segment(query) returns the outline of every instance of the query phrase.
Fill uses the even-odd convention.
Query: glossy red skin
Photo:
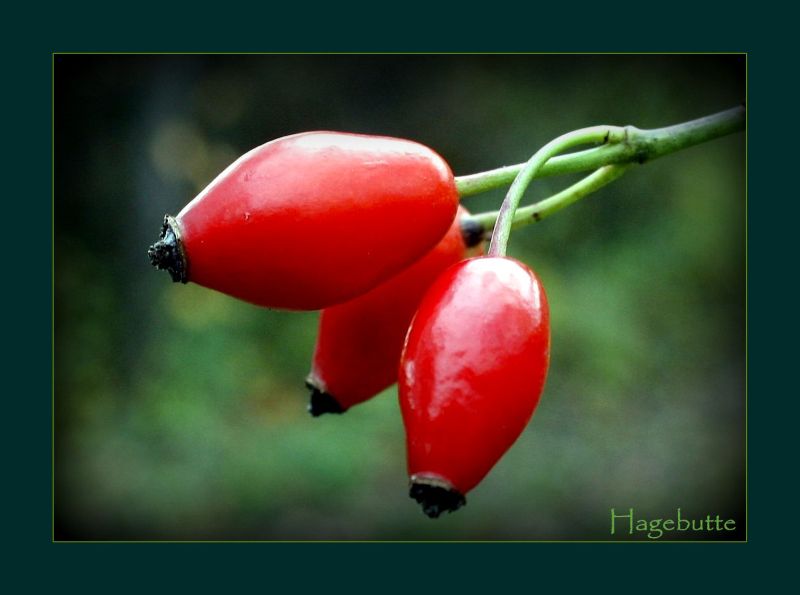
[[[448,483],[463,495],[476,486],[515,441],[528,423],[540,398],[549,362],[549,312],[543,287],[534,273],[524,264],[510,258],[480,257],[464,261],[449,268],[427,292],[411,325],[401,360],[399,378],[399,396],[407,437],[408,472],[411,477]]]
[[[188,280],[258,305],[281,309],[308,310],[324,308],[361,295],[420,258],[444,236],[457,211],[458,197],[453,175],[447,163],[430,148],[404,139],[331,132],[310,132],[281,138],[251,150],[226,169],[177,216],[181,241],[188,264]]]
[[[309,380],[320,390],[333,396],[343,409],[347,409],[376,395],[396,382],[400,357],[408,327],[425,292],[443,270],[466,257],[467,251],[459,222],[460,217],[469,213],[460,206],[458,213],[446,235],[428,254],[407,269],[364,295],[321,312],[316,345]]]

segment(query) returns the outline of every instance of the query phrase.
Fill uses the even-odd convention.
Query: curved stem
[[[586,150],[552,158],[537,172],[536,177],[559,175],[597,169],[606,165],[622,163],[641,163],[717,138],[745,129],[746,109],[742,105],[728,110],[694,120],[658,129],[644,130],[629,126],[625,127],[628,132],[627,138],[621,143]],[[526,164],[523,163],[456,178],[456,183],[460,196],[466,197],[511,184]]]
[[[529,206],[518,208],[512,220],[512,230],[520,228],[539,221],[591,194],[620,177],[631,168],[633,164],[621,164],[604,166],[565,189],[549,197]],[[499,217],[500,211],[495,211],[466,216],[462,219],[462,224],[472,225],[485,234],[491,230]]]
[[[591,143],[602,143],[615,144],[624,141],[629,129],[611,126],[595,126],[574,131],[563,135],[549,142],[536,152],[524,166],[515,178],[507,194],[499,213],[494,229],[488,253],[489,256],[505,256],[512,223],[521,198],[531,181],[546,162],[555,155],[576,146]]]

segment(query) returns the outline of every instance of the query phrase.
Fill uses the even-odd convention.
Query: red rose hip
[[[411,483],[410,495],[422,504],[425,514],[435,518],[443,512],[455,510],[465,503],[464,495],[477,485],[521,434],[532,415],[542,392],[549,362],[549,312],[544,290],[536,275],[525,265],[511,258],[487,256],[466,260],[447,269],[428,290],[412,322],[401,359],[399,378],[399,396],[407,438],[408,471]]]
[[[419,259],[444,236],[457,210],[458,195],[450,168],[438,154],[423,145],[403,139],[332,132],[309,132],[281,138],[253,149],[233,163],[175,217],[167,217],[160,239],[148,252],[155,267],[167,269],[175,281],[191,281],[258,305],[280,309],[307,310],[324,308],[361,295]]]
[[[318,332],[311,370],[306,383],[311,392],[309,411],[314,417],[326,413],[341,413],[355,405],[369,399],[396,382],[400,357],[408,327],[425,292],[443,270],[467,257],[469,250],[482,242],[483,230],[478,224],[464,217],[470,215],[463,207],[459,207],[458,214],[444,238],[426,255],[404,271],[363,295],[344,303],[323,310],[320,315]]]

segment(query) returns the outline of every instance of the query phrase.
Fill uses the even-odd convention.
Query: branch
[[[606,165],[629,163],[642,163],[705,142],[743,130],[746,123],[746,110],[744,105],[694,120],[662,128],[645,130],[630,126],[624,128],[627,134],[622,142],[554,157],[548,160],[536,173],[535,178],[567,174],[598,169]],[[511,184],[527,163],[523,163],[475,174],[457,177],[455,183],[462,198]]]

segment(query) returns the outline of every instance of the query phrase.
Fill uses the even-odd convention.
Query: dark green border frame
[[[286,579],[295,589],[344,583],[351,588],[382,588],[387,582],[453,588],[466,578],[475,590],[518,582],[531,590],[545,586],[574,587],[579,583],[641,589],[671,579],[686,585],[712,584],[719,589],[742,585],[742,576],[760,558],[779,554],[788,528],[761,520],[769,510],[786,518],[792,512],[767,498],[763,484],[770,470],[779,476],[779,464],[763,469],[763,441],[774,435],[788,435],[792,396],[766,372],[767,357],[772,371],[788,361],[790,353],[748,351],[748,462],[755,461],[752,491],[748,472],[748,511],[752,500],[757,522],[748,514],[748,546],[650,549],[559,545],[549,552],[540,544],[303,545],[260,544],[256,547],[188,545],[133,546],[52,544],[52,501],[45,461],[52,460],[52,429],[43,429],[52,411],[47,395],[52,392],[52,281],[30,261],[13,264],[13,287],[23,288],[23,296],[9,295],[13,309],[19,302],[25,315],[14,328],[15,351],[26,365],[6,399],[10,401],[11,436],[24,451],[11,453],[7,475],[23,490],[5,519],[10,541],[22,541],[20,568],[39,568],[26,578],[38,584],[43,573],[56,585],[185,589],[197,581],[208,587],[273,586]],[[132,7],[124,19],[127,32],[97,21],[102,15],[83,20],[64,18],[63,9],[52,9],[26,26],[46,17],[50,22],[30,35],[12,57],[11,80],[6,133],[20,166],[9,172],[7,195],[13,222],[36,221],[52,216],[52,201],[46,205],[48,179],[43,173],[48,134],[51,139],[49,192],[52,197],[52,127],[47,115],[52,105],[52,83],[46,79],[53,52],[199,49],[253,51],[487,51],[672,51],[748,52],[748,106],[755,109],[756,138],[762,138],[774,118],[785,117],[788,99],[767,100],[763,92],[791,70],[771,39],[759,44],[748,33],[763,20],[748,12],[696,6],[688,13],[673,5],[647,18],[640,5],[590,8],[581,14],[559,15],[552,8],[536,6],[527,11],[462,15],[446,7],[427,7],[423,19],[413,7],[403,7],[388,26],[384,17],[367,24],[363,15],[343,26],[347,14],[338,6],[293,20],[287,13],[242,19],[239,12],[222,10],[208,26],[197,26],[197,17],[171,9],[155,15],[147,6]],[[770,243],[756,241],[768,229],[763,209],[747,209],[748,339],[764,345],[770,328],[786,323],[775,316],[794,303],[771,292],[769,303],[761,287],[773,287],[778,267],[786,271],[777,254],[793,254],[795,241],[785,233],[796,219],[788,212],[781,222],[770,221]],[[767,155],[748,155],[748,169],[761,183],[747,199],[757,206],[771,199],[764,195],[785,196],[765,174]],[[40,242],[26,225],[11,229],[11,241],[28,247],[31,256],[54,259],[52,242]],[[38,371],[47,324],[51,329],[50,378]],[[762,402],[782,402],[780,416],[764,415]],[[780,37],[772,25],[763,29],[765,36]],[[758,313],[751,334],[749,307]],[[45,294],[49,294],[51,316],[45,316]],[[794,198],[780,202],[792,211]],[[8,23],[20,22],[10,13]],[[760,380],[753,392],[752,378]]]

